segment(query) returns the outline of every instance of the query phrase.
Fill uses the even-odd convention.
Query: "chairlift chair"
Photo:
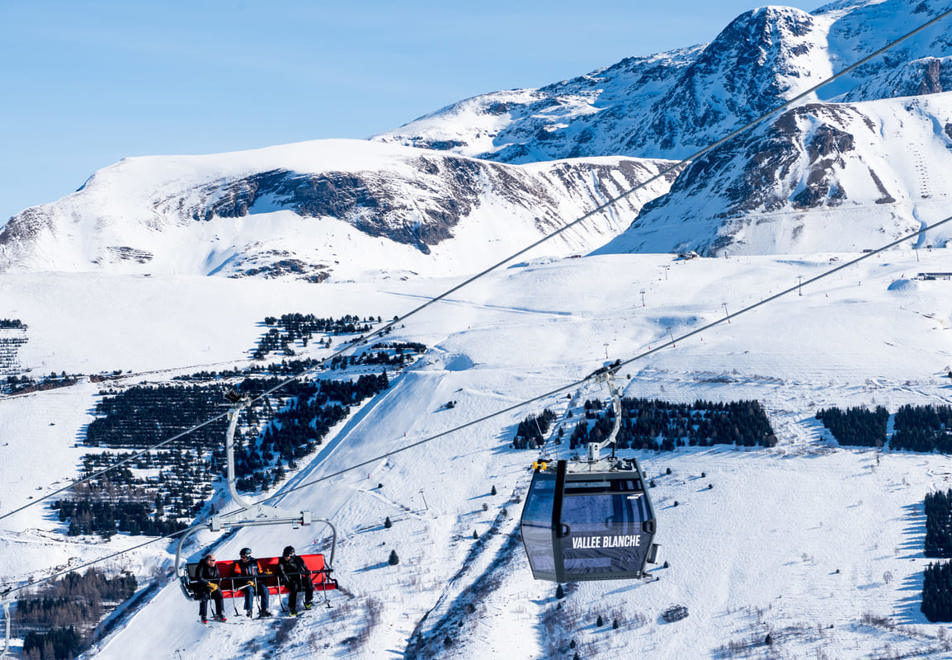
[[[330,528],[331,538],[330,560],[326,562],[323,554],[301,555],[312,574],[312,582],[316,590],[324,591],[337,588],[337,581],[330,578],[336,546],[336,529],[328,519],[313,519],[310,511],[291,511],[260,503],[251,502],[237,492],[234,462],[234,436],[236,431],[239,413],[250,404],[250,398],[241,396],[233,390],[225,396],[233,406],[228,413],[229,423],[226,436],[227,483],[231,500],[241,507],[235,511],[211,516],[208,520],[194,525],[186,530],[178,540],[174,569],[184,595],[190,599],[196,598],[195,563],[182,563],[182,551],[190,537],[202,529],[218,532],[249,526],[278,525],[291,525],[296,528],[314,523],[323,523]],[[225,578],[232,576],[234,561],[217,562],[223,577],[222,593],[224,597],[232,597],[240,594],[240,589],[225,589],[228,584]],[[284,593],[287,589],[277,583],[276,577],[264,583],[272,593]],[[270,562],[276,564],[276,558],[258,559],[260,569],[265,572]]]
[[[278,557],[256,558],[259,575],[252,577],[236,574],[236,560],[225,560],[215,562],[221,576],[219,588],[223,599],[244,598],[244,589],[253,584],[257,590],[262,587],[267,589],[270,595],[281,595],[289,592],[288,585],[281,584],[278,578]],[[326,563],[323,554],[301,554],[300,556],[310,573],[308,577],[314,590],[321,593],[339,588],[337,581],[330,576],[333,554],[330,563]],[[199,600],[203,597],[198,587],[197,573],[201,562],[188,562],[185,567],[185,576],[181,582],[183,590],[190,600]]]
[[[646,578],[645,565],[656,561],[658,545],[652,543],[656,529],[655,516],[639,465],[635,459],[622,459],[614,457],[614,445],[621,421],[620,397],[612,381],[612,371],[607,369],[597,378],[607,383],[611,393],[615,417],[614,427],[605,442],[589,444],[587,461],[535,462],[532,480],[522,513],[520,530],[534,579],[564,582]],[[604,459],[599,456],[600,450],[610,444],[613,449],[612,456]]]

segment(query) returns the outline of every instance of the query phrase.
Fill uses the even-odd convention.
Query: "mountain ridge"
[[[710,43],[622,61],[564,81],[537,88],[487,93],[453,104],[371,139],[441,149],[504,162],[525,162],[571,156],[611,154],[680,159],[805,90],[884,45],[926,19],[950,8],[949,2],[909,0],[868,1],[852,3],[832,3],[809,13],[794,8],[770,6],[748,11],[734,19]],[[817,100],[833,101],[866,78],[884,77],[898,64],[930,57],[952,55],[952,39],[937,25],[899,45],[884,58],[872,61],[825,90]],[[898,88],[866,86],[864,95],[843,100],[869,100],[910,94],[910,85]],[[735,92],[723,99],[725,90]]]
[[[357,140],[331,140],[292,144],[262,150],[196,157],[150,157],[121,161],[94,174],[81,189],[57,202],[25,210],[0,230],[0,270],[93,270],[105,268],[123,272],[272,277],[291,276],[319,283],[341,271],[343,277],[361,276],[360,258],[378,263],[362,267],[408,272],[470,270],[504,244],[509,252],[561,226],[564,217],[574,217],[658,175],[669,162],[613,157],[556,161],[523,166],[493,163],[451,154]],[[556,241],[552,254],[588,251],[622,230],[645,202],[664,192],[675,176],[670,172],[579,230]]]
[[[829,76],[833,69],[855,60],[950,6],[947,0],[868,0],[832,3],[813,12],[771,6],[747,11],[730,22],[710,43],[624,60],[584,75],[535,89],[506,90],[466,99],[367,141],[316,141],[229,154],[128,159],[95,173],[79,191],[51,204],[27,209],[0,228],[0,270],[113,268],[123,271],[301,278],[311,282],[365,276],[347,264],[371,254],[373,276],[408,276],[423,272],[473,272],[642,183],[672,162],[697,151]],[[930,149],[944,132],[912,141],[921,154],[931,153],[936,159],[908,165],[921,175],[897,174],[888,163],[889,150],[911,147],[880,135],[857,117],[854,128],[865,136],[858,152],[845,134],[854,129],[796,109],[771,120],[773,134],[741,135],[692,164],[669,193],[671,178],[602,213],[608,223],[557,240],[553,256],[596,250],[677,250],[688,246],[711,255],[728,246],[748,252],[809,251],[812,246],[788,232],[772,241],[759,219],[740,216],[834,208],[845,198],[844,208],[884,200],[930,204],[928,188],[939,187],[945,152]],[[952,79],[952,39],[935,25],[862,68],[805,105],[824,116],[871,112],[865,105],[903,94],[944,97]],[[917,209],[912,207],[895,214],[873,213],[852,239],[840,233],[829,249],[853,250],[884,224],[889,235],[914,225]],[[835,169],[866,162],[861,184],[843,181]],[[931,118],[940,128],[952,122],[943,100]],[[106,182],[125,170],[143,172],[110,189]],[[659,219],[662,214],[693,218],[685,227]],[[832,155],[831,148],[858,153],[858,160]],[[780,177],[756,172],[760,161]]]

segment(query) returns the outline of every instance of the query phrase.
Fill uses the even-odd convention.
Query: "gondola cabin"
[[[633,459],[616,461],[600,461],[594,464],[582,462],[570,464],[562,460],[553,465],[537,464],[525,503],[521,520],[521,534],[534,578],[559,582],[645,578],[645,564],[655,562],[658,547],[652,543],[656,527],[655,516],[637,462]]]

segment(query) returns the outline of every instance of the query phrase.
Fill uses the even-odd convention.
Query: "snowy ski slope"
[[[728,645],[760,657],[769,631],[778,657],[863,657],[930,649],[934,658],[947,655],[942,626],[927,624],[918,610],[923,566],[921,498],[932,489],[951,487],[948,457],[838,448],[812,416],[820,406],[950,404],[952,385],[943,372],[952,364],[952,281],[917,281],[917,272],[949,270],[946,250],[894,250],[624,369],[626,394],[681,401],[756,398],[764,403],[781,443],[773,449],[695,448],[664,454],[638,453],[658,487],[651,492],[658,515],[662,561],[656,583],[610,582],[573,588],[557,610],[554,585],[531,580],[521,546],[511,544],[534,453],[508,448],[518,420],[543,408],[537,404],[286,496],[282,504],[331,518],[341,534],[335,568],[343,590],[301,620],[244,621],[210,628],[197,623],[197,609],[171,581],[88,655],[105,658],[263,658],[272,649],[280,657],[372,657],[404,655],[415,632],[433,642],[419,654],[462,658],[571,657],[571,640],[582,657],[612,658],[636,652],[663,658],[726,657]],[[538,258],[494,274],[407,322],[398,335],[432,347],[415,367],[336,430],[334,448],[319,454],[292,481],[311,480],[581,378],[610,358],[625,358],[758,300],[856,255],[821,255],[675,260],[669,255],[613,255],[561,260]],[[317,286],[273,281],[82,274],[0,274],[4,313],[27,321],[31,334],[20,360],[36,372],[167,369],[245,359],[264,315],[289,312],[394,316],[452,284],[435,279]],[[0,480],[5,511],[58,480],[77,476],[77,438],[94,404],[95,388],[86,382],[73,388],[0,400]],[[19,580],[143,541],[120,534],[107,543],[53,535],[63,527],[40,506],[0,522],[0,574]],[[320,527],[295,530],[244,529],[215,550],[223,558],[248,545],[260,556],[276,554],[289,542],[301,552],[325,550]],[[171,547],[162,543],[108,563],[135,571],[143,581],[171,566]],[[672,603],[688,606],[689,619],[668,625],[659,614]],[[561,393],[546,404],[561,414],[571,402]],[[604,393],[586,389],[572,404]],[[386,564],[391,549],[398,551],[400,565]]]

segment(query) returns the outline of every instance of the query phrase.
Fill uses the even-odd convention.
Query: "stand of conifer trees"
[[[924,499],[924,508],[926,516],[925,553],[926,557],[939,558],[952,558],[952,489],[944,492],[928,493]]]
[[[534,449],[541,447],[544,442],[544,436],[547,432],[551,424],[556,418],[556,414],[547,408],[540,415],[536,416],[530,415],[518,425],[516,434],[513,443],[514,447],[518,449],[524,449],[528,447]]]
[[[617,448],[647,449],[671,451],[678,446],[708,446],[716,444],[736,444],[742,446],[774,446],[777,440],[764,410],[757,400],[745,400],[723,403],[699,400],[692,404],[682,404],[657,400],[633,398],[622,398],[622,419],[616,442]],[[589,400],[584,403],[585,418],[576,424],[569,439],[570,449],[607,439],[614,424],[614,411],[605,408],[600,400]],[[517,440],[532,431],[531,417],[520,423]]]
[[[19,628],[27,631],[24,637],[23,657],[33,660],[45,660],[73,658],[88,645],[90,635],[109,609],[131,597],[138,587],[135,576],[127,573],[111,578],[95,568],[90,568],[84,574],[70,573],[35,592],[27,594],[18,599],[16,607],[16,617]]]
[[[820,420],[830,431],[840,445],[864,446],[869,447],[882,447],[886,441],[886,432],[889,413],[884,407],[879,406],[872,411],[862,407],[851,407],[844,412],[838,408],[822,409],[816,413],[816,419]]]
[[[365,333],[371,329],[373,323],[377,323],[383,320],[378,316],[375,320],[372,316],[362,320],[354,315],[346,315],[338,319],[317,317],[312,314],[291,313],[283,315],[279,318],[266,316],[264,323],[270,328],[259,341],[253,355],[254,359],[262,359],[272,352],[280,352],[286,355],[294,355],[292,344],[300,340],[305,347],[315,333],[331,334],[335,335]]]
[[[933,622],[946,621],[952,621],[952,562],[929,564],[924,572],[923,593],[921,610],[928,619]]]
[[[952,406],[916,406],[904,405],[897,411],[894,421],[895,431],[890,443],[890,448],[924,452],[938,451],[944,453],[952,453]]]
[[[944,492],[929,493],[925,496],[924,505],[926,520],[925,553],[926,557],[945,558],[952,557],[952,489]],[[930,564],[925,570],[921,610],[930,621],[952,621],[952,562]]]
[[[108,481],[99,479],[89,482],[80,498],[75,494],[52,504],[70,535],[99,534],[106,538],[118,532],[161,536],[181,529],[201,511],[213,489],[210,483],[225,472],[223,444],[226,422],[224,418],[195,431],[170,445],[171,449],[151,452],[109,473]],[[252,492],[269,489],[285,477],[287,468],[296,469],[298,460],[316,450],[333,427],[348,416],[350,408],[389,388],[389,377],[386,372],[362,374],[355,379],[294,381],[281,389],[281,396],[263,397],[245,411],[236,439],[235,461],[238,489]],[[191,427],[196,421],[221,415],[226,385],[220,381],[209,384],[142,386],[107,393],[95,408],[99,417],[87,427],[87,445],[134,449],[155,444]],[[254,398],[284,382],[281,376],[247,377],[237,385],[239,391]],[[83,456],[84,474],[90,474],[128,458],[129,453],[105,452]],[[130,468],[158,472],[157,476],[137,477]]]
[[[894,431],[888,442],[890,449],[923,452],[938,451],[944,453],[952,453],[952,407],[931,405],[923,406],[912,406],[907,404],[900,407],[894,417]],[[871,411],[862,407],[849,408],[844,411],[836,407],[819,410],[815,415],[830,431],[839,444],[853,446],[882,447],[887,444],[887,424],[890,413],[880,406]]]

